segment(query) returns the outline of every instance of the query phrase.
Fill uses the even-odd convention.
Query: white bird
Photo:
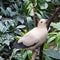
[[[27,33],[22,37],[21,38],[21,39],[17,41],[13,44],[13,48],[20,49],[20,48],[31,49],[32,50],[37,48],[43,44],[46,40],[48,35],[47,25],[46,22],[47,24],[47,19],[42,19],[38,22],[38,26],[34,28]]]

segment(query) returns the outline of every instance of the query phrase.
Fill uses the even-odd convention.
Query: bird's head
[[[46,25],[47,19],[41,19],[38,23],[38,27],[46,27],[47,23]]]

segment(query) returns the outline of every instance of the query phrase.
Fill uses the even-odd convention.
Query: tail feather
[[[21,42],[22,43],[18,43],[18,41],[15,41],[13,44],[12,48],[14,49],[14,48],[18,49],[23,48],[28,48],[28,46],[26,46]]]

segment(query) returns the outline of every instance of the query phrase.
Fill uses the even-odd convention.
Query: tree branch
[[[60,7],[56,8],[56,9],[54,13],[51,18],[48,19],[47,25],[47,29],[49,29],[50,24],[54,19],[59,11],[60,11]]]

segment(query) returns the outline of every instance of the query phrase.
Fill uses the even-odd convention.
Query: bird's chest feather
[[[32,34],[35,38],[35,39],[39,40],[47,37],[48,31],[47,33],[47,29],[43,29],[45,28],[41,29],[37,29],[32,32]]]

